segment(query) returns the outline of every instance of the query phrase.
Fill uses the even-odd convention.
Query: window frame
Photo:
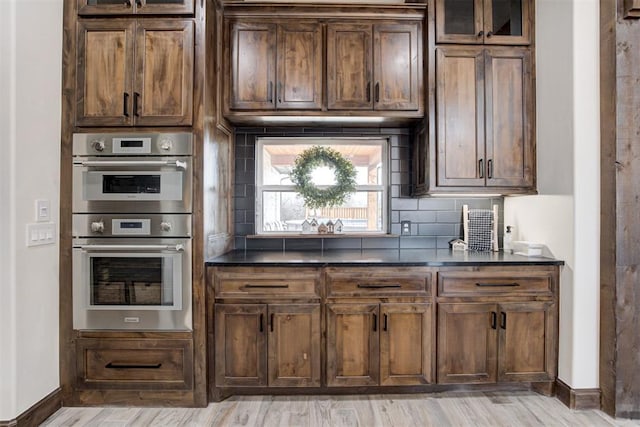
[[[381,191],[382,201],[382,223],[380,231],[370,231],[344,232],[340,234],[335,234],[331,236],[342,236],[347,237],[355,235],[385,235],[389,233],[390,216],[389,185],[391,174],[390,150],[391,144],[390,138],[385,136],[337,137],[256,137],[255,142],[255,233],[262,236],[275,235],[284,235],[312,237],[318,235],[310,234],[302,234],[298,231],[288,231],[284,230],[268,231],[263,230],[263,192],[295,192],[295,185],[267,185],[263,183],[264,178],[263,163],[263,148],[265,144],[292,145],[322,145],[326,146],[347,145],[358,145],[358,142],[366,142],[370,145],[377,145],[381,146],[382,183],[378,185],[356,185],[356,192]],[[327,236],[322,234],[318,236]]]

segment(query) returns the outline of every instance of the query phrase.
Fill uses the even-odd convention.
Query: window
[[[385,233],[387,229],[387,221],[388,139],[379,138],[259,138],[256,142],[256,232],[260,234],[301,234],[303,220],[314,218],[320,223],[341,219],[344,233]],[[310,210],[304,206],[303,199],[297,194],[289,176],[296,158],[305,150],[314,146],[322,146],[331,147],[352,162],[357,172],[357,189],[343,205]],[[312,177],[316,185],[331,185],[336,183],[332,168],[324,167],[316,169]]]

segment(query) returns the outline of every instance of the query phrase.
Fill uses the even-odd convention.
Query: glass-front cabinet
[[[83,15],[108,15],[149,14],[194,14],[194,0],[78,0],[78,14]]]
[[[525,45],[530,43],[532,8],[533,0],[436,0],[436,37],[437,43],[499,44],[506,45]]]

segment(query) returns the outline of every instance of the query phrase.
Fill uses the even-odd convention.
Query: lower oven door
[[[73,247],[73,273],[74,329],[112,329],[163,330],[191,330],[191,239],[75,239]]]

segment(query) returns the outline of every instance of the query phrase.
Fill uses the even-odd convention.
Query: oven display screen
[[[121,140],[119,145],[123,148],[142,148],[144,143],[144,141],[140,140]]]
[[[119,226],[123,229],[141,229],[144,227],[143,226],[142,222],[120,222]]]
[[[173,304],[173,294],[165,289],[167,284],[163,282],[163,269],[170,268],[167,260],[161,257],[105,257],[91,257],[91,305],[151,305],[160,306]]]
[[[105,174],[103,177],[102,190],[104,194],[159,194],[161,191],[161,179],[160,175],[111,175]]]

